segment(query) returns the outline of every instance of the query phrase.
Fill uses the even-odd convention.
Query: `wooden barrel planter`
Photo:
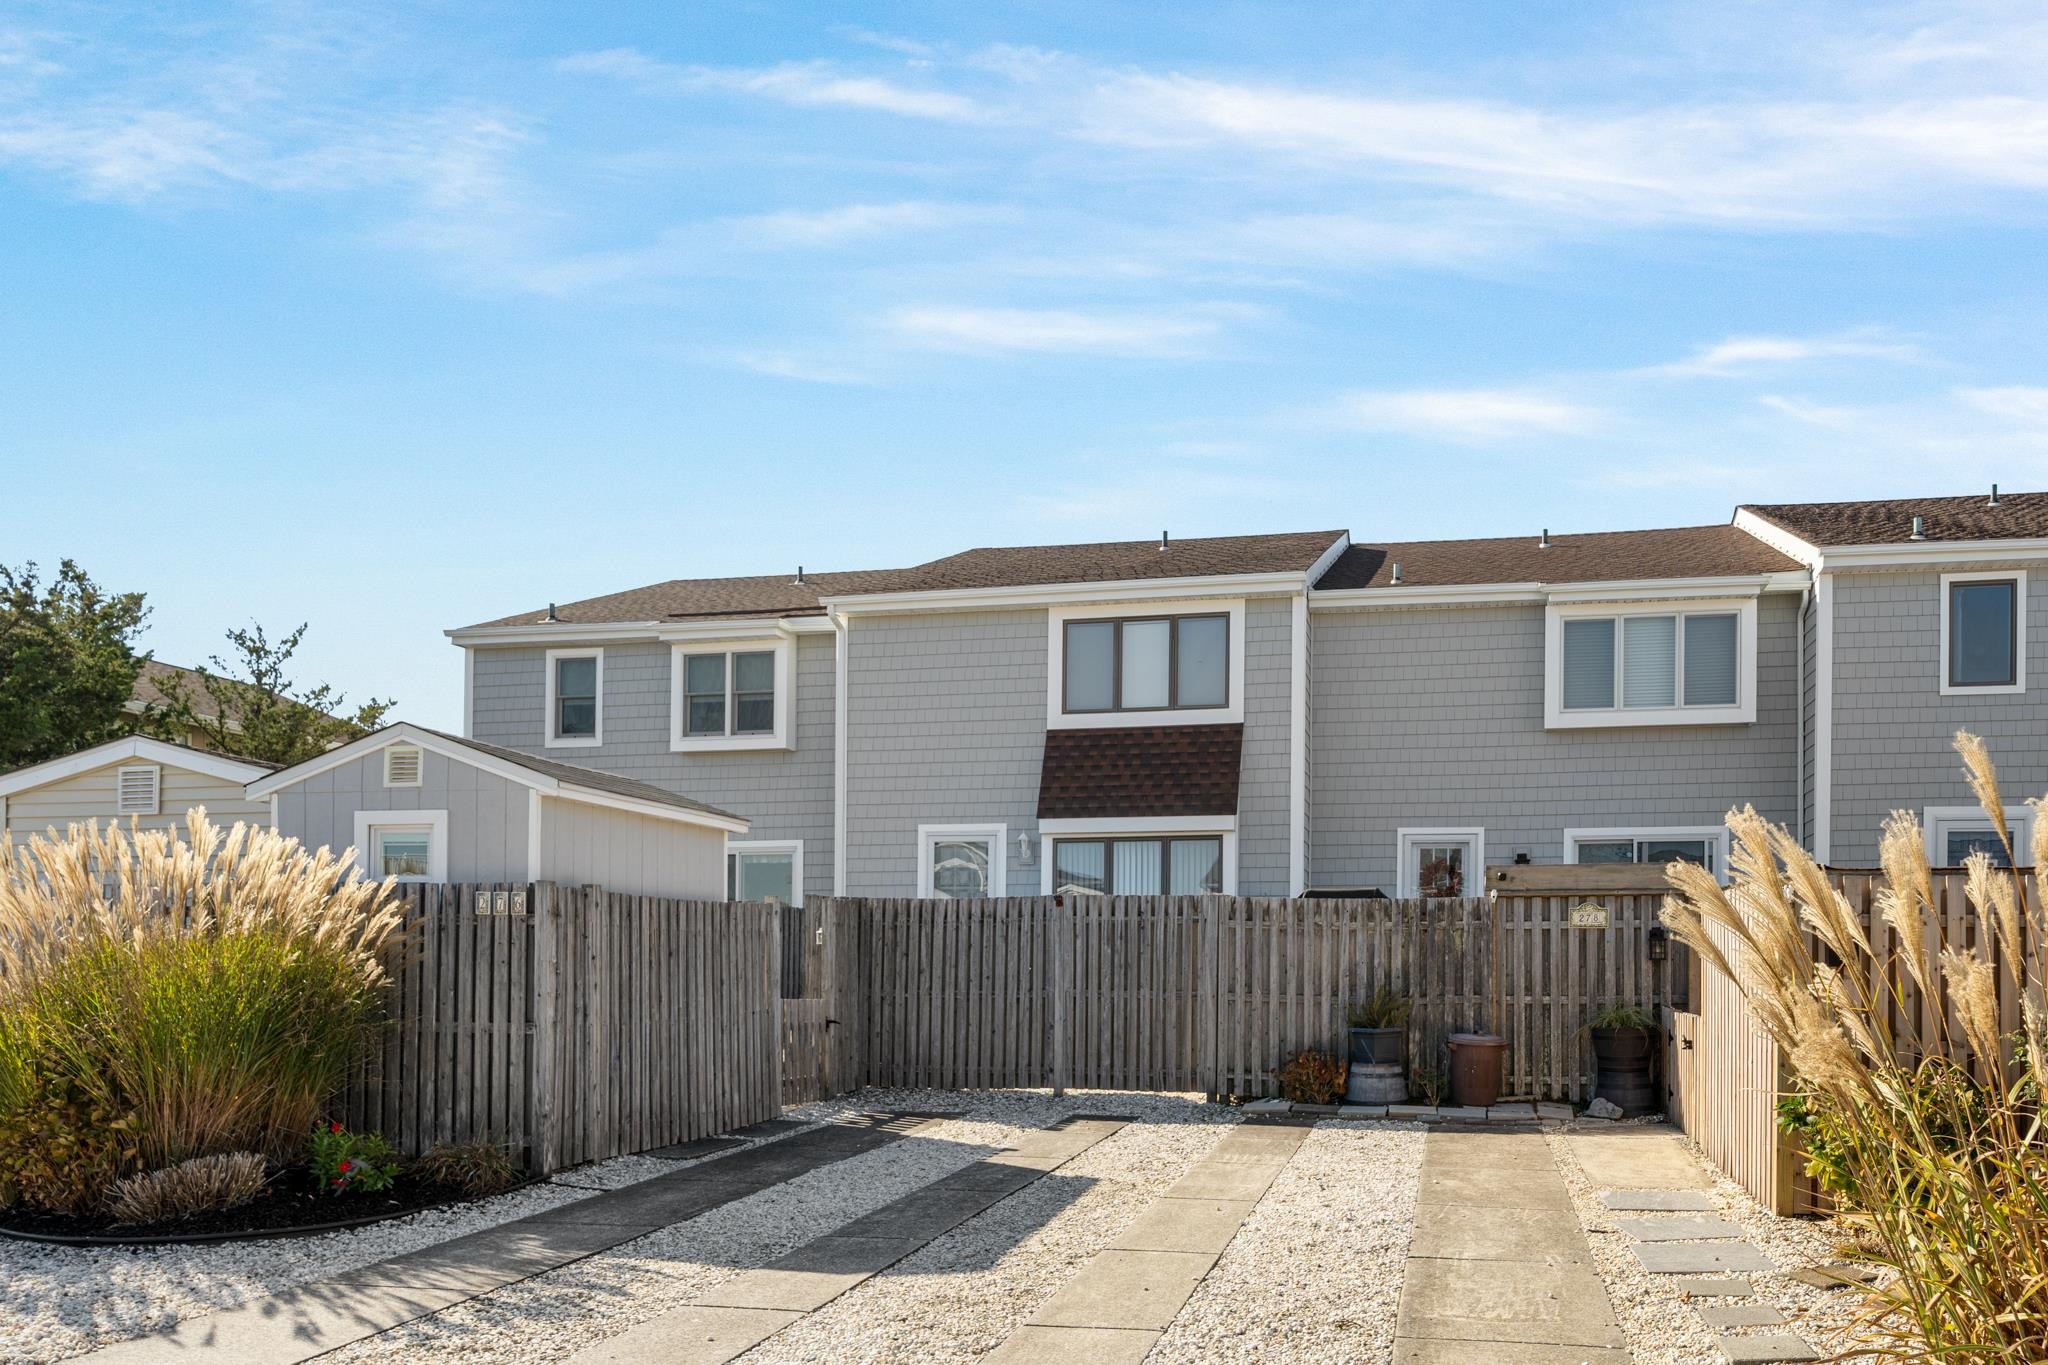
[[[1662,1112],[1663,1105],[1655,1084],[1654,1071],[1657,1031],[1649,1028],[1592,1028],[1590,1032],[1597,1069],[1595,1094],[1618,1106],[1626,1117]]]
[[[1408,1097],[1406,1075],[1408,1032],[1405,1027],[1378,1028],[1352,1027],[1349,1031],[1350,1064],[1345,1099],[1352,1104],[1385,1104],[1405,1102]]]

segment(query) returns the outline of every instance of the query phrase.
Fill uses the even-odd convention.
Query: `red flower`
[[[338,1122],[332,1122],[330,1126],[330,1132],[334,1134],[340,1134],[343,1130],[343,1125]]]
[[[352,1162],[343,1159],[338,1165],[338,1171],[344,1174],[352,1170]]]

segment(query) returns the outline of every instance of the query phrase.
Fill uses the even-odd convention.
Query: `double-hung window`
[[[599,649],[565,649],[547,651],[547,725],[546,744],[551,747],[586,747],[601,744],[603,651]]]
[[[787,747],[788,699],[790,645],[780,641],[765,645],[677,646],[673,659],[672,748],[681,751],[700,749],[751,749]]]
[[[1754,720],[1755,604],[1750,601],[1680,609],[1551,607],[1546,686],[1546,724],[1551,727],[1728,723]]]
[[[2001,574],[1947,574],[1941,578],[1942,600],[1941,693],[1947,695],[2015,693],[2025,691],[2025,575],[2011,571]]]
[[[1149,838],[1060,838],[1052,841],[1052,886],[1054,894],[1155,895],[1221,894],[1224,883],[1224,845],[1220,835]]]
[[[1059,659],[1055,717],[1115,717],[1128,713],[1193,713],[1185,718],[1202,721],[1233,706],[1232,614],[1228,611],[1207,611],[1179,615],[1055,618]]]

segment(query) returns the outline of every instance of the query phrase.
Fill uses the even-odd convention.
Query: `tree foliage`
[[[202,711],[183,678],[164,683],[167,721],[203,733],[210,748],[288,767],[377,729],[394,703],[373,698],[344,713],[345,698],[326,683],[301,688],[291,680],[289,666],[308,628],[305,623],[274,641],[259,624],[226,633],[235,657],[232,664],[215,655],[209,668],[198,669],[200,691],[211,704],[211,715]]]
[[[60,757],[119,736],[132,727],[125,708],[147,655],[137,653],[132,645],[148,614],[142,592],[108,593],[74,562],[66,559],[46,582],[33,561],[16,568],[0,564],[0,771]]]

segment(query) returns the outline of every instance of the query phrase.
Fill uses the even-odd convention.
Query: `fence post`
[[[529,978],[530,1064],[527,1126],[533,1175],[547,1175],[557,1169],[560,1157],[560,1138],[555,1101],[559,963],[558,950],[559,921],[555,883],[542,881],[531,887],[532,916],[530,921],[532,966]]]
[[[1068,1013],[1073,971],[1073,950],[1071,917],[1065,895],[1055,895],[1050,920],[1053,940],[1050,945],[1052,982],[1050,1017],[1052,1040],[1051,1077],[1052,1092],[1055,1098],[1064,1096],[1069,1074]]]
[[[773,1072],[770,1091],[776,1114],[781,1114],[784,1103],[783,1079],[785,1071],[783,1053],[785,1042],[783,1023],[783,907],[779,901],[771,897],[767,901],[768,943],[767,964],[768,990],[771,1006],[768,1050],[773,1060]]]
[[[1196,995],[1197,1017],[1198,1072],[1211,1103],[1224,1095],[1220,1041],[1221,991],[1221,954],[1225,901],[1221,896],[1200,897]]]

